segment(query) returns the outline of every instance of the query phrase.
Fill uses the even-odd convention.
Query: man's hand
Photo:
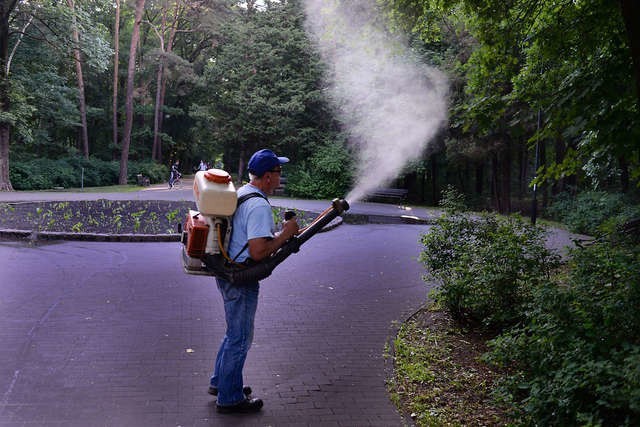
[[[283,222],[283,227],[281,232],[280,233],[281,235],[285,235],[285,241],[288,240],[295,235],[297,235],[299,231],[299,224],[298,226],[295,216],[291,219]]]

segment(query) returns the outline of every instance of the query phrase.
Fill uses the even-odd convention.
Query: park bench
[[[394,188],[378,188],[367,194],[367,200],[372,201],[380,201],[387,202],[391,201],[397,203],[403,202],[406,198],[408,193],[408,189]]]

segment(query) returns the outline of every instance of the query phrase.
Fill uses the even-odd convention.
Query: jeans
[[[222,279],[216,278],[217,284],[223,298],[227,329],[217,355],[213,374],[210,380],[210,386],[218,388],[217,404],[223,406],[235,405],[245,399],[243,392],[243,376],[242,372],[248,351],[252,344],[254,329],[254,322],[258,301],[259,286],[258,282],[234,286]]]

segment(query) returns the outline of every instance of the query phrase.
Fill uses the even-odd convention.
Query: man
[[[173,186],[175,182],[181,175],[179,171],[179,167],[180,161],[176,160],[174,164],[171,167],[170,177],[169,182],[169,188],[173,188]]]
[[[223,279],[215,278],[223,298],[227,329],[216,358],[214,372],[210,380],[209,394],[217,395],[217,411],[223,413],[247,413],[259,411],[263,405],[262,399],[250,398],[251,389],[243,385],[243,367],[253,338],[254,322],[258,299],[259,283],[255,282],[232,285]],[[239,197],[252,193],[258,193],[261,197],[250,198],[240,205],[234,213],[232,235],[229,246],[229,256],[237,262],[243,262],[249,259],[257,262],[271,255],[300,230],[295,218],[285,221],[281,232],[273,234],[275,228],[271,207],[267,198],[280,184],[281,166],[290,160],[285,157],[278,157],[272,150],[262,149],[253,154],[248,163],[250,182],[237,190]]]

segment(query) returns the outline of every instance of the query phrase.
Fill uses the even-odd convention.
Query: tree
[[[11,120],[9,90],[10,90],[8,62],[9,54],[9,38],[10,34],[9,25],[9,20],[10,16],[17,4],[17,0],[0,2],[0,115],[0,191],[13,191],[9,176],[9,154],[10,138]]]
[[[174,3],[162,5],[160,13],[161,17],[159,27],[151,24],[158,38],[160,46],[160,51],[158,57],[158,61],[156,81],[156,92],[154,112],[154,119],[152,159],[160,163],[162,160],[162,152],[161,137],[164,100],[166,88],[166,83],[165,72],[167,56],[172,53],[176,36],[179,30],[179,24],[182,17],[186,10],[186,4],[179,0]],[[171,14],[170,20],[167,16]],[[173,7],[173,12],[169,9]]]
[[[113,42],[114,46],[113,73],[112,100],[112,121],[113,143],[114,148],[118,147],[118,98],[119,76],[119,44],[120,22],[120,0],[115,0],[115,8],[114,31]]]
[[[263,10],[248,9],[223,26],[221,41],[209,53],[210,60],[205,63],[203,87],[200,102],[192,107],[201,125],[225,154],[226,165],[233,161],[239,180],[244,176],[246,162],[250,153],[263,146],[290,153],[294,158],[297,152],[302,159],[324,140],[323,134],[328,137],[337,127],[322,96],[321,71],[318,55],[313,52],[303,28],[304,17],[299,2],[292,1],[284,3],[267,3]]]
[[[459,58],[450,69],[460,74],[464,92],[453,101],[449,139],[468,143],[447,144],[449,149],[458,149],[462,157],[475,151],[468,148],[471,143],[490,158],[494,177],[500,177],[501,185],[492,184],[494,200],[503,206],[509,189],[509,157],[521,152],[524,143],[532,150],[536,141],[554,143],[558,158],[548,160],[536,182],[564,180],[574,174],[574,183],[592,186],[617,184],[623,188],[630,178],[640,182],[640,162],[637,141],[640,136],[640,117],[638,113],[638,80],[633,71],[638,57],[638,2],[590,0],[580,2],[516,0],[504,3],[476,0],[386,0],[397,22],[415,32],[430,46],[443,43],[450,52],[459,52],[455,44],[449,44],[447,36],[453,32],[461,39],[466,33],[471,40],[469,53]],[[536,121],[540,110],[542,119],[538,129]]]
[[[121,147],[122,147],[120,165],[119,184],[123,185],[127,183],[128,173],[128,158],[131,139],[131,135],[133,123],[133,102],[135,75],[136,53],[138,44],[140,40],[140,26],[142,22],[145,0],[136,0],[135,15],[130,47],[127,77],[127,88],[125,100],[125,122]]]
[[[83,76],[80,40],[76,15],[74,0],[66,0],[72,14],[72,39],[74,44],[73,51],[76,73],[78,92],[80,116],[81,120],[81,140],[84,157],[87,159],[89,158],[89,143],[87,123],[86,103],[85,94],[85,88]]]
[[[629,42],[629,46],[632,60],[636,86],[636,95],[638,99],[638,106],[640,110],[640,4],[634,0],[620,0],[620,6]]]

